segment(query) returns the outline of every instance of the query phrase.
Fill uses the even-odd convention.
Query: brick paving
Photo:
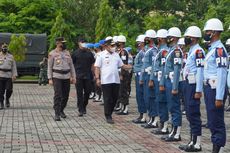
[[[53,119],[53,89],[49,86],[39,86],[35,84],[14,84],[14,92],[11,101],[11,108],[2,110],[0,112],[0,152],[5,153],[38,153],[42,152],[47,153],[105,153],[174,153],[181,152],[178,148],[179,144],[187,143],[189,139],[189,132],[188,123],[183,115],[182,141],[178,143],[166,143],[161,141],[159,136],[155,136],[148,130],[141,128],[140,125],[136,125],[130,122],[137,116],[135,98],[135,94],[133,91],[130,100],[130,114],[127,116],[118,116],[114,114],[115,123],[114,125],[110,125],[105,122],[103,114],[103,107],[98,103],[89,102],[87,113],[84,117],[78,117],[76,105],[75,89],[72,85],[71,89],[70,98],[65,112],[68,117],[60,122],[55,122]],[[211,152],[210,134],[209,130],[204,128],[202,141],[203,143],[203,152],[206,153]],[[226,113],[226,117],[227,133],[229,134],[230,113]],[[203,102],[202,105],[202,118],[205,122],[206,118]],[[229,141],[224,149],[226,153],[230,152]],[[230,140],[230,136],[228,135],[228,140]]]

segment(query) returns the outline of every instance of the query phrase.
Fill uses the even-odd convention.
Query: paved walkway
[[[161,141],[159,136],[155,136],[149,132],[151,130],[145,130],[138,125],[132,124],[131,120],[137,116],[136,110],[135,93],[132,93],[132,97],[130,99],[130,115],[126,116],[120,116],[114,115],[115,123],[114,125],[106,124],[103,114],[103,107],[98,103],[90,102],[88,106],[87,115],[83,118],[78,117],[78,113],[76,107],[75,89],[72,87],[68,104],[65,112],[69,116],[60,122],[55,122],[53,119],[53,111],[52,107],[53,91],[52,87],[48,86],[39,86],[35,84],[14,84],[14,92],[11,101],[11,108],[2,110],[0,112],[0,152],[9,153],[23,153],[44,152],[48,153],[52,152],[69,153],[122,153],[176,153],[181,151],[177,149],[179,144],[185,143],[189,140],[188,124],[184,116],[183,119],[182,141],[178,143],[165,143]],[[203,148],[203,152],[211,152],[210,134],[209,130],[204,129]],[[226,122],[229,135],[230,113],[226,113]],[[229,141],[224,152],[229,153],[230,151]],[[203,111],[203,120],[205,120],[205,112]],[[228,140],[230,140],[230,136],[228,136]]]

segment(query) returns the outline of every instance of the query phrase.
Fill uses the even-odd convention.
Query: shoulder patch
[[[196,49],[195,55],[196,53],[196,58],[204,58],[204,54],[202,50],[198,49],[197,51]]]
[[[220,57],[222,57],[224,53],[224,52],[223,48],[217,48],[216,51],[217,51],[217,55]]]
[[[174,50],[175,56],[176,57],[178,58],[181,57],[181,51],[179,49],[176,49]]]
[[[167,50],[163,50],[162,53],[162,57],[166,57],[168,55],[168,51]]]

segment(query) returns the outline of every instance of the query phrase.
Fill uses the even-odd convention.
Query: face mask
[[[185,45],[190,45],[192,43],[192,39],[188,37],[185,37],[184,41],[185,43]]]
[[[146,39],[145,41],[145,45],[148,45],[150,42],[150,40]]]
[[[213,35],[213,33],[209,34],[205,34],[204,37],[205,42],[206,41],[210,41]]]
[[[154,44],[157,46],[159,43],[158,39],[154,39]]]
[[[110,50],[111,52],[115,52],[116,51],[116,47],[114,47],[110,48]]]
[[[62,45],[62,49],[65,50],[66,48],[66,44],[64,42]]]
[[[167,40],[167,44],[168,46],[172,43],[174,39],[172,38],[168,38]]]
[[[230,46],[228,44],[226,47],[227,52],[230,52]]]
[[[2,48],[2,52],[5,53],[9,50],[6,48]]]

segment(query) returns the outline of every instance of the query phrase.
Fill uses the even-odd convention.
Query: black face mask
[[[5,53],[9,50],[6,48],[2,48],[2,52]]]
[[[150,42],[150,40],[146,39],[145,41],[145,45],[148,45]]]
[[[230,46],[226,46],[226,49],[229,54],[230,51]]]
[[[159,43],[158,39],[154,39],[154,44],[157,46]]]
[[[184,41],[185,43],[185,45],[190,45],[192,43],[192,39],[188,37],[185,37]]]
[[[212,33],[210,34],[205,34],[204,37],[205,42],[206,41],[210,41],[213,35]]]
[[[168,46],[172,43],[174,39],[172,38],[167,38],[167,44]]]
[[[62,44],[62,49],[65,50],[67,48],[65,43]]]

